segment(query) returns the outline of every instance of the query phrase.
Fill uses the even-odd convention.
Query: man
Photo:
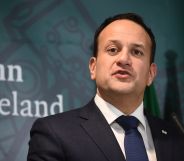
[[[183,137],[174,126],[167,123],[157,118],[154,118],[143,110],[143,98],[145,88],[152,83],[156,75],[157,68],[154,62],[155,46],[156,46],[154,36],[152,32],[144,23],[138,15],[131,13],[117,15],[104,21],[101,26],[97,29],[94,39],[94,56],[90,59],[89,66],[91,79],[96,81],[97,93],[95,97],[84,107],[45,118],[39,119],[35,122],[31,130],[31,138],[29,144],[28,161],[122,161],[129,160],[129,153],[127,152],[126,129],[119,124],[118,118],[123,115],[127,115],[134,118],[139,121],[138,125],[135,129],[140,134],[143,145],[145,158],[150,161],[184,161],[184,141]],[[134,149],[135,151],[140,149],[141,146],[134,144],[139,147]],[[141,158],[137,161],[143,161]]]

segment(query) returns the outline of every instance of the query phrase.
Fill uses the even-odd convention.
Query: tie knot
[[[125,116],[124,115],[120,116],[120,117],[116,119],[116,122],[122,127],[124,127],[122,128],[126,131],[137,128],[139,123],[139,121],[136,117],[132,116]]]

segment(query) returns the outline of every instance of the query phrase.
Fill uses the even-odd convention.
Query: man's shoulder
[[[50,115],[45,117],[36,119],[37,120],[33,123],[36,124],[47,124],[53,126],[63,125],[64,126],[70,125],[74,125],[80,122],[81,122],[81,118],[83,113],[87,113],[91,110],[90,109],[94,108],[94,102],[92,99],[89,103],[83,106],[74,108],[70,110],[60,113],[54,114],[55,115]]]

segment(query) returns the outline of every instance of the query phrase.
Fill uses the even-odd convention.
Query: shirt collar
[[[103,99],[97,94],[96,95],[94,99],[95,102],[97,106],[100,110],[106,119],[109,125],[111,125],[116,119],[122,115],[126,115],[114,106],[111,104],[107,102]],[[146,130],[146,125],[144,113],[143,108],[143,101],[134,112],[129,115],[134,116],[140,121],[140,122],[144,129]]]

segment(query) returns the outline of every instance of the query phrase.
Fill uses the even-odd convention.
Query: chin
[[[118,94],[123,94],[121,95],[128,94],[135,93],[135,89],[129,88],[115,88],[111,89],[112,92]]]

